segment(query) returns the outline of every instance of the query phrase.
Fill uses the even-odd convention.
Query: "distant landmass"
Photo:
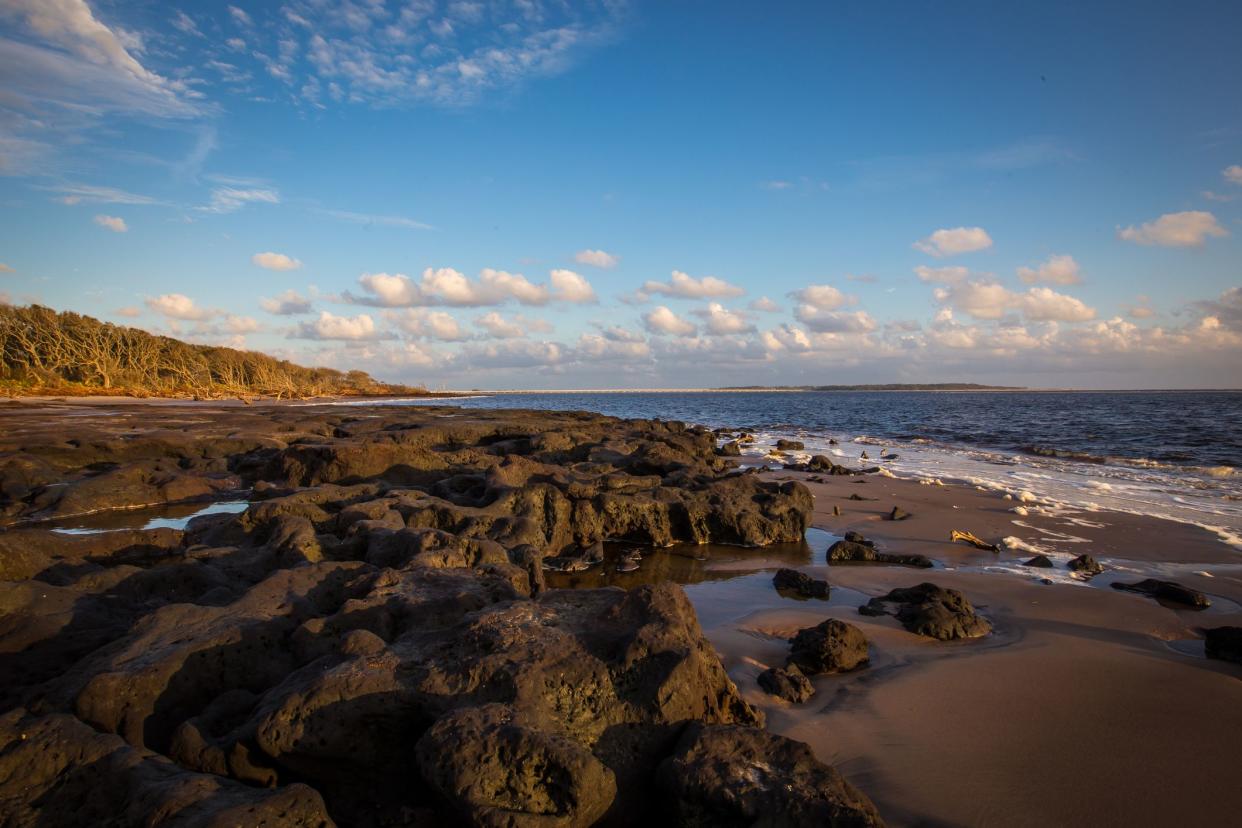
[[[719,389],[730,391],[990,391],[1004,391],[1027,390],[1025,387],[988,385],[973,383],[934,383],[912,384],[893,383],[889,384],[823,385],[788,386],[730,386]]]
[[[363,371],[342,371],[321,367],[307,368],[257,352],[194,344],[70,312],[59,312],[39,305],[19,306],[0,305],[0,392],[12,396],[58,395],[75,396],[108,395],[218,398],[253,395],[283,399],[322,396],[375,396],[434,395],[424,388],[382,383]]]

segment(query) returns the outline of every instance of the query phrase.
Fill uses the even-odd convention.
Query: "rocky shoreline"
[[[460,824],[531,826],[610,824],[882,824],[873,804],[803,745],[762,729],[763,717],[729,679],[680,586],[667,582],[630,589],[548,589],[544,563],[593,565],[600,542],[617,539],[641,547],[712,543],[754,547],[799,541],[810,524],[813,500],[803,483],[768,481],[718,458],[714,434],[678,423],[619,419],[581,413],[463,411],[449,408],[195,407],[116,406],[50,414],[23,405],[0,410],[0,690],[0,816],[5,824],[359,825]],[[57,520],[166,503],[229,497],[251,501],[242,513],[203,515],[180,529],[128,529],[71,535],[55,531]]]

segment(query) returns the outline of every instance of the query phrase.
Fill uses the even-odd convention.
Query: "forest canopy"
[[[59,312],[41,305],[13,306],[0,305],[0,388],[11,395],[112,393],[148,396],[194,396],[211,397],[245,395],[273,396],[279,399],[328,395],[362,396],[425,393],[425,389],[378,382],[365,372],[304,367],[257,352],[188,343],[133,328],[111,324],[74,312]]]

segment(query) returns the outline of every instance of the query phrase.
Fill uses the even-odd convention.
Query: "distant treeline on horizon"
[[[794,391],[979,391],[986,390],[1013,391],[1028,390],[1024,386],[1002,386],[971,383],[946,383],[912,384],[893,383],[889,384],[825,385],[742,386],[729,386],[719,389],[729,391],[765,390]]]
[[[323,367],[308,368],[263,354],[224,347],[190,344],[171,337],[154,335],[139,329],[111,324],[78,313],[57,311],[40,305],[20,306],[0,305],[0,391],[17,396],[53,393],[60,395],[121,394],[143,396],[188,396],[211,397],[246,395],[272,396],[281,399],[329,395],[368,396],[426,394],[425,388],[380,383],[361,370],[345,372]]]

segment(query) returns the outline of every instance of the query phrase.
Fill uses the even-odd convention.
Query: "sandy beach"
[[[886,551],[923,553],[938,562],[935,570],[882,566],[825,566],[823,547],[813,548],[814,563],[801,569],[834,585],[832,600],[792,602],[773,591],[766,573],[755,577],[756,605],[705,629],[746,698],[767,712],[769,728],[808,743],[874,799],[887,820],[894,825],[1042,825],[1227,824],[1242,806],[1237,736],[1242,730],[1242,667],[1204,658],[1199,627],[1242,624],[1242,560],[1239,552],[1200,528],[1119,513],[1057,511],[1018,516],[1012,501],[962,485],[933,486],[882,477],[831,477],[807,484],[815,498],[814,525],[836,535],[858,530]],[[830,616],[863,628],[872,646],[872,666],[855,673],[815,678],[816,696],[802,705],[789,705],[758,690],[754,677],[766,667],[783,663],[789,635]],[[892,618],[863,618],[856,607],[868,597],[927,580],[962,591],[995,625],[994,634],[982,640],[942,643],[908,633]],[[1108,583],[1151,576],[1171,578],[1209,594],[1214,605],[1206,611],[1172,609],[1145,597],[1110,589]],[[1017,566],[1031,552],[985,552],[947,541],[951,529],[966,529],[989,541],[1015,536],[1050,549],[1060,568],[1051,572]],[[1063,568],[1066,558],[1087,551],[1107,568],[1088,583],[1071,580]],[[912,513],[905,521],[884,520],[894,505]],[[770,479],[802,479],[810,475],[780,472]],[[849,500],[856,493],[875,500]]]

